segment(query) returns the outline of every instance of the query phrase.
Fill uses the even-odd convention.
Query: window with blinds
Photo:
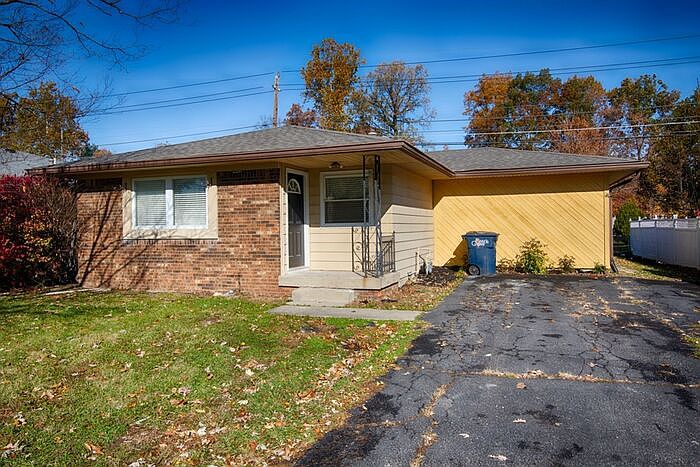
[[[200,177],[194,178],[172,179],[174,224],[176,227],[183,226],[206,226],[207,221],[206,178]]]
[[[134,196],[134,210],[133,215],[135,228],[207,228],[207,177],[197,177],[186,177],[134,180],[133,186]]]
[[[166,182],[163,178],[159,180],[138,180],[134,181],[135,204],[135,222],[137,227],[164,227],[167,225],[166,202]]]
[[[325,176],[323,185],[324,187],[323,200],[324,224],[359,224],[364,221],[363,198],[363,188],[362,175],[354,175],[330,176]],[[369,199],[369,193],[364,198]]]

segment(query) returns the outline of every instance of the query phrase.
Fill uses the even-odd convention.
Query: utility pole
[[[279,89],[280,91],[279,85],[280,75],[278,71],[275,75],[273,87],[274,95],[273,100],[272,127],[278,127],[278,103]]]

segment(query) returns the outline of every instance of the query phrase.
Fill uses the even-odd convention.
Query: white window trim
[[[131,208],[132,230],[137,231],[170,231],[183,229],[208,229],[209,221],[209,178],[205,175],[175,175],[173,176],[149,177],[135,178],[132,180],[131,189],[133,199]],[[178,225],[174,224],[174,206],[173,183],[173,179],[194,179],[202,177],[205,181],[205,224],[201,225]],[[166,225],[137,225],[136,208],[136,193],[135,184],[139,181],[147,181],[150,180],[165,180],[165,191],[166,221]]]
[[[326,178],[341,178],[349,176],[362,176],[362,170],[350,170],[348,171],[320,172],[320,217],[321,221],[320,223],[322,227],[354,227],[361,226],[363,222],[349,223],[327,223],[325,217],[325,210]],[[373,205],[373,190],[369,186],[370,219],[371,224],[374,218]],[[366,170],[368,181],[372,181],[373,174],[371,170]]]

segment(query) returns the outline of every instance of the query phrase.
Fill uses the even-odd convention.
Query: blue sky
[[[148,54],[120,69],[92,59],[74,63],[76,73],[85,77],[81,84],[84,88],[97,87],[108,77],[114,93],[172,86],[260,73],[271,74],[254,78],[128,96],[118,105],[128,105],[245,89],[250,93],[271,90],[273,71],[298,69],[305,64],[313,45],[327,36],[356,45],[369,65],[394,60],[417,61],[572,47],[700,33],[700,2],[646,1],[622,2],[523,2],[505,0],[496,2],[367,2],[361,1],[332,3],[300,2],[257,2],[191,1],[179,23],[140,32],[137,39],[149,48]],[[82,123],[94,143],[118,152],[233,133],[240,130],[177,138],[173,136],[255,125],[272,113],[272,94],[259,95],[153,110],[87,117]],[[426,65],[432,77],[608,64],[696,56],[700,56],[700,37],[692,39],[538,55],[434,64]],[[685,96],[692,92],[700,75],[700,62],[680,65],[640,68],[592,73],[609,89],[626,76],[654,73]],[[464,92],[473,87],[473,82],[433,84],[430,99],[439,119],[462,118]],[[281,73],[280,119],[292,104],[302,100],[300,91],[289,90],[302,82],[298,73]],[[435,122],[425,137],[433,142],[462,141],[461,122]],[[101,21],[99,27],[107,34],[122,33],[116,25]],[[152,139],[158,140],[122,144],[117,143]]]

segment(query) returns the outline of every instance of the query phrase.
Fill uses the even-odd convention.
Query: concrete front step
[[[356,296],[354,291],[350,289],[327,288],[313,287],[300,287],[292,291],[292,304],[297,305],[330,306],[344,306],[353,302]]]

